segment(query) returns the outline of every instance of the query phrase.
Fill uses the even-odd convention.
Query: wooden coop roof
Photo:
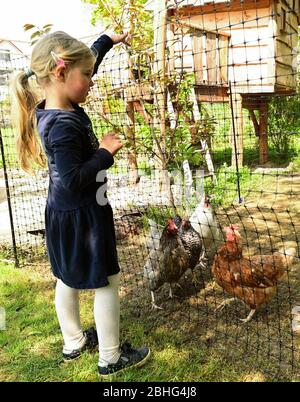
[[[178,0],[170,0],[168,3],[168,15],[171,16],[175,14],[184,16],[188,16],[220,12],[237,11],[241,10],[256,9],[268,7],[274,4],[281,4],[296,13],[298,17],[298,21],[300,21],[300,0],[227,0],[186,0],[182,1]]]

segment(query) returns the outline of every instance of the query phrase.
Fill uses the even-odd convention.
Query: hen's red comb
[[[227,227],[224,227],[224,231],[227,232],[238,231],[239,228],[238,225],[234,224],[231,225]]]

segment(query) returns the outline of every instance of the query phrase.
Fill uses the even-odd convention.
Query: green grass
[[[6,330],[0,332],[0,381],[35,382],[52,382],[56,381],[69,382],[95,382],[100,381],[97,373],[97,353],[91,354],[86,353],[79,359],[70,363],[63,363],[61,358],[62,340],[54,308],[54,280],[48,272],[48,268],[27,267],[26,269],[16,269],[11,265],[0,263],[0,306],[5,308],[6,314]],[[112,378],[110,381],[132,382],[167,381],[191,381],[195,382],[226,381],[263,381],[267,378],[261,373],[251,369],[240,361],[231,361],[224,358],[222,353],[213,348],[207,348],[197,339],[197,332],[193,333],[184,330],[184,323],[174,326],[171,317],[155,326],[151,317],[135,317],[130,309],[125,305],[122,310],[121,317],[121,338],[130,340],[134,345],[148,344],[152,351],[152,359],[142,368],[129,370]],[[92,294],[88,292],[81,292],[81,312],[83,328],[93,324]]]

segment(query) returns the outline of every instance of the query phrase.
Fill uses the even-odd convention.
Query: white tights
[[[95,290],[94,307],[94,315],[99,342],[99,366],[105,366],[109,363],[116,363],[120,356],[119,347],[119,333],[120,311],[120,306],[118,290],[119,288],[120,274],[108,277],[109,285]],[[58,319],[64,340],[64,347],[63,352],[68,353],[76,349],[83,347],[85,343],[85,339],[80,322],[79,305],[79,290],[71,288],[63,283],[61,280],[58,280],[56,285],[55,302],[56,310]]]

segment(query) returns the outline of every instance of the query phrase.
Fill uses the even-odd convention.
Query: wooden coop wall
[[[200,30],[191,29],[183,25],[176,26],[170,24],[168,32],[168,42],[167,46],[170,50],[169,63],[169,72],[175,71],[179,72],[183,70],[189,72],[195,72],[195,85],[220,85],[227,84],[228,80],[228,69],[227,65],[228,53],[228,44],[229,36],[220,34],[213,31],[207,32]]]
[[[276,87],[276,91],[284,91],[295,90],[297,82],[297,51],[298,35],[299,13],[299,0],[282,0],[277,2],[274,6],[275,16],[274,21],[277,26],[275,44],[276,54],[275,65]]]
[[[288,1],[272,2],[268,0],[262,0],[254,4],[250,1],[238,2],[229,8],[223,4],[208,5],[201,7],[190,7],[180,11],[180,17],[175,14],[169,18],[181,22],[169,26],[168,39],[168,47],[175,60],[170,62],[170,71],[182,69],[189,71],[196,70],[196,83],[207,85],[221,85],[231,80],[236,92],[243,93],[272,93],[278,91],[292,92],[296,86],[296,79],[295,72],[297,63],[298,17],[299,13],[298,2]],[[283,21],[282,10],[285,10],[286,21],[282,30]]]

